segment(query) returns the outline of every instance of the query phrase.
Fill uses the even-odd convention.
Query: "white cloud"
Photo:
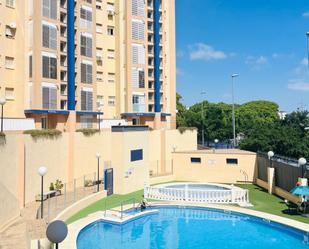
[[[309,17],[309,11],[305,12],[301,15],[304,17]]]
[[[252,56],[248,56],[246,59],[245,63],[251,65],[259,66],[260,65],[264,65],[268,63],[268,58],[264,56],[257,56],[259,57]]]
[[[306,82],[302,79],[293,79],[295,80],[290,80],[288,85],[288,89],[292,90],[303,91],[309,91],[309,82]]]
[[[180,75],[178,76],[183,75],[184,75],[184,71],[179,68],[176,68],[176,75]]]
[[[222,51],[216,50],[211,46],[203,43],[196,43],[196,44],[189,46],[190,52],[190,59],[193,60],[203,60],[207,61],[214,60],[222,60],[227,58],[228,57],[226,53]]]

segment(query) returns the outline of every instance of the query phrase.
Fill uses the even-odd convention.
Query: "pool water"
[[[81,249],[188,249],[265,249],[269,248],[274,249],[309,249],[309,243],[307,235],[304,232],[294,229],[272,222],[249,216],[233,213],[200,208],[187,208],[175,207],[160,207],[158,213],[153,214],[139,218],[122,225],[116,225],[99,221],[92,224],[84,228],[80,233],[77,239],[77,248]]]
[[[185,189],[187,186],[187,189],[192,190],[228,190],[230,189],[222,186],[213,185],[209,184],[174,184],[176,185],[172,184],[174,185],[168,185],[164,187],[166,188],[181,189]]]

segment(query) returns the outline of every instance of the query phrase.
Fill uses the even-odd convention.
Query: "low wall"
[[[154,185],[162,183],[170,182],[175,181],[175,175],[171,174],[173,175],[160,176],[156,177],[151,177],[149,181],[150,183],[150,185]]]

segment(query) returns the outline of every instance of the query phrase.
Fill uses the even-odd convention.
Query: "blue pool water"
[[[186,187],[191,190],[229,190],[229,188],[224,187],[215,185],[205,184],[177,184],[175,185],[168,185],[164,187],[166,188],[170,188],[185,189]]]
[[[257,218],[234,213],[227,213],[222,211],[198,208],[166,207],[160,207],[158,213],[139,218],[123,225],[116,225],[99,221],[92,224],[84,228],[80,233],[77,240],[77,248],[80,249],[246,249],[309,249],[308,238],[305,233],[273,222],[270,222]]]

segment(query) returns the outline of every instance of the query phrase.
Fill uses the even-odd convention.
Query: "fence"
[[[282,156],[275,156],[269,161],[267,154],[263,153],[258,153],[257,162],[257,172],[258,178],[266,182],[268,181],[267,176],[267,168],[272,166],[275,170],[275,182],[276,186],[286,191],[290,191],[295,186],[297,181],[299,177],[308,178],[309,174],[309,166],[308,164],[301,166],[298,165],[298,160]]]
[[[55,218],[59,213],[76,202],[96,192],[104,189],[104,178],[103,171],[100,172],[100,178],[98,182],[97,177],[97,173],[90,174],[74,180],[73,182],[64,183],[62,188],[59,190],[53,191],[53,194],[43,201],[43,218],[48,222]],[[41,205],[37,212],[37,218],[41,218]],[[38,196],[38,200],[41,198]]]
[[[174,173],[174,169],[173,160],[158,160],[154,161],[151,161],[150,164],[149,176],[151,177],[155,177],[171,175]],[[163,172],[162,168],[166,168],[165,169]]]
[[[227,204],[238,204],[249,203],[249,197],[248,190],[244,190],[239,188],[234,188],[227,190],[210,190],[188,189],[187,188],[181,189],[174,188],[156,187],[146,186],[144,189],[144,194],[145,198],[157,200],[170,201],[181,201],[199,203]]]

